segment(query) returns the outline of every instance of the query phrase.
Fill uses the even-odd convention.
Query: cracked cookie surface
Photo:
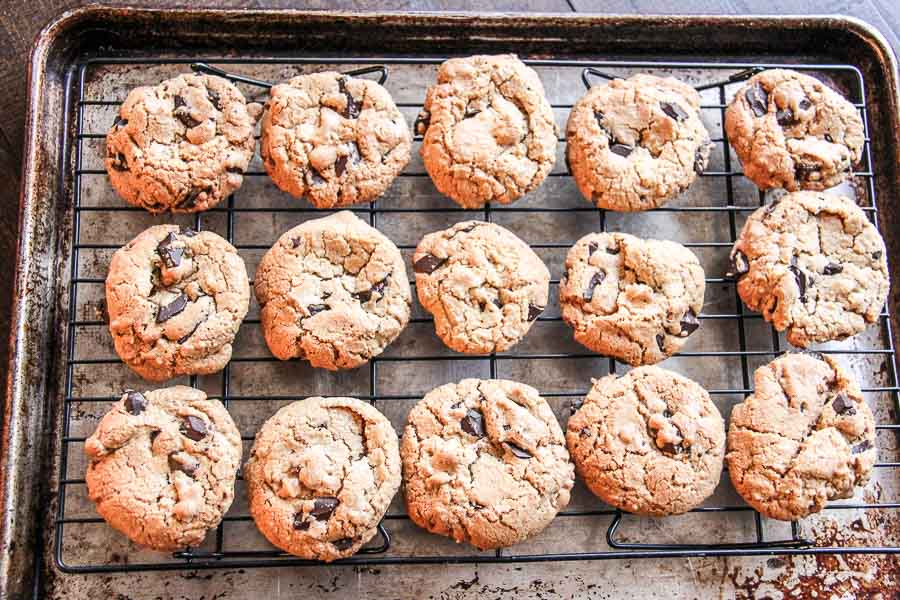
[[[728,139],[741,161],[745,175],[762,189],[781,188],[789,190],[821,190],[835,186],[851,176],[852,165],[859,162],[864,144],[864,128],[859,112],[848,100],[815,78],[791,70],[775,69],[762,72],[752,77],[737,93],[725,112],[725,128]]]
[[[506,547],[524,540],[543,530],[569,501],[574,475],[562,431],[550,407],[534,388],[514,381],[466,379],[456,384],[446,384],[431,391],[410,411],[401,446],[407,508],[412,521],[425,529],[483,549]]]
[[[478,221],[464,221],[448,229],[426,235],[419,244],[413,257],[417,294],[422,306],[434,316],[436,333],[452,350],[473,354],[499,352],[509,349],[524,337],[547,304],[550,275],[546,266],[528,245],[508,230],[495,224]]]
[[[411,294],[403,259],[398,248],[385,236],[347,210],[330,216],[305,222],[283,234],[260,262],[254,281],[256,296],[261,308],[260,318],[267,345],[272,353],[281,360],[296,358],[308,360],[313,366],[332,370],[356,368],[382,352],[400,333],[409,321]]]
[[[146,86],[133,89],[119,109],[116,119],[107,135],[105,165],[113,186],[123,199],[152,213],[204,211],[216,205],[240,187],[255,149],[254,129],[261,107],[254,103],[248,104],[239,90],[225,79],[213,76],[184,74],[152,87]]]
[[[737,288],[741,298],[752,309],[758,311],[780,331],[786,331],[787,340],[796,347],[807,347],[810,343],[844,339],[862,332],[869,323],[876,322],[887,297],[889,282],[884,241],[861,208],[847,197],[811,192],[795,192],[786,195],[774,203],[756,210],[748,219],[731,253],[731,275],[739,278]]]
[[[113,255],[106,281],[106,300],[109,313],[109,327],[118,355],[133,370],[147,380],[160,381],[183,375],[215,373],[225,367],[232,355],[232,343],[249,306],[249,284],[245,265],[234,247],[218,235],[208,231],[196,232],[173,225],[158,225],[147,229]]]
[[[616,79],[604,84],[594,86],[575,103],[568,120],[566,157],[569,169],[583,195],[600,208],[622,211],[639,211],[658,207],[685,190],[707,166],[711,145],[708,133],[700,119],[700,96],[693,88],[675,79],[639,74],[626,79]]]
[[[819,511],[831,500],[853,497],[856,486],[865,486],[877,457],[874,418],[855,380],[841,369],[831,357],[804,353],[794,353],[782,356],[756,370],[754,377],[755,393],[733,407],[728,436],[728,468],[733,485],[746,502],[765,516],[783,520],[794,520]]]
[[[513,55],[479,56],[447,60],[438,70],[437,83],[428,90],[423,110],[417,121],[417,132],[423,134],[421,153],[426,169],[438,190],[466,208],[478,208],[487,202],[508,203],[537,188],[548,175],[555,161],[557,141],[554,116],[537,73]]]
[[[568,420],[566,440],[578,473],[594,493],[610,505],[635,514],[661,516],[683,513],[697,506],[712,494],[720,479],[725,449],[725,423],[705,389],[690,379],[656,366],[635,368],[618,379],[614,374],[595,381],[581,408]]]
[[[258,528],[272,544],[296,556],[325,561],[351,556],[376,534],[377,528],[402,480],[397,436],[387,418],[371,405],[353,398],[330,398],[314,397],[285,406],[267,420],[258,433],[244,471],[248,487],[251,514]]]
[[[625,233],[592,233],[578,240],[566,256],[565,275],[560,284],[560,301],[563,320],[572,327],[577,341],[593,351],[622,360],[634,366],[657,363],[678,352],[700,325],[699,317],[704,302],[705,274],[697,258],[690,250],[675,242],[643,239]]]
[[[387,90],[376,82],[335,72],[324,72],[299,76],[271,88],[261,125],[260,149],[265,168],[278,187],[296,197],[304,197],[318,208],[331,208],[371,201],[384,193],[409,161],[411,152],[411,137],[407,124]]]
[[[226,409],[219,401],[208,399],[202,391],[184,385],[144,392],[126,391],[101,420],[96,430],[85,442],[85,452],[90,460],[86,475],[88,493],[98,512],[110,525],[141,546],[162,551],[172,551],[200,544],[208,531],[217,526],[233,501],[235,480],[242,453],[240,434]]]

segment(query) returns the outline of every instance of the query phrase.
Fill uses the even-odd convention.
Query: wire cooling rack
[[[256,157],[241,189],[224,203],[202,214],[153,217],[115,198],[103,169],[103,137],[130,86],[155,83],[201,60],[252,76],[274,79],[325,68],[381,73],[411,125],[441,58],[140,58],[97,57],[82,62],[71,74],[71,97],[64,114],[70,134],[62,143],[74,145],[74,162],[63,176],[74,181],[67,321],[64,343],[64,419],[54,536],[56,565],[67,573],[313,564],[273,549],[255,531],[240,487],[232,509],[203,546],[168,555],[141,551],[111,530],[95,513],[85,490],[83,444],[101,415],[124,387],[147,388],[128,373],[112,351],[101,297],[109,255],[144,227],[164,221],[218,231],[239,249],[252,275],[257,259],[284,230],[302,220],[323,216],[305,202],[287,198],[270,184]],[[707,301],[700,331],[720,332],[689,343],[687,350],[665,364],[706,384],[724,415],[752,389],[752,370],[788,349],[783,337],[742,306],[733,281],[725,276],[728,253],[745,217],[767,199],[742,177],[722,128],[725,106],[739,83],[757,68],[783,65],[664,62],[591,62],[576,60],[525,60],[542,75],[559,123],[593,77],[625,76],[638,72],[670,74],[696,84],[703,97],[702,112],[715,146],[710,166],[688,193],[691,197],[636,216],[594,209],[578,195],[560,158],[545,186],[544,196],[474,211],[461,209],[435,192],[415,157],[384,199],[351,209],[391,236],[408,258],[419,236],[437,219],[459,220],[477,218],[509,225],[553,265],[553,304],[562,257],[574,241],[589,230],[618,229],[666,237],[669,225],[713,234],[677,239],[700,255],[707,272]],[[846,537],[843,533],[877,530],[879,519],[900,507],[889,492],[896,487],[898,462],[884,461],[875,464],[879,489],[829,506],[821,516],[783,526],[765,519],[744,504],[723,480],[715,497],[686,516],[648,522],[606,506],[578,486],[572,503],[535,541],[492,552],[479,552],[418,530],[409,522],[399,493],[373,541],[357,555],[339,562],[356,565],[549,561],[684,556],[900,552],[896,539]],[[482,357],[454,354],[423,338],[435,339],[429,315],[415,312],[409,327],[420,331],[353,374],[321,374],[299,363],[280,363],[264,349],[254,308],[241,329],[232,363],[216,376],[190,378],[189,383],[221,399],[240,423],[246,450],[258,425],[284,403],[312,395],[352,395],[377,405],[401,429],[406,410],[430,387],[466,376],[526,378],[551,402],[563,422],[571,404],[588,391],[590,377],[625,371],[626,366],[575,346],[555,309],[548,307],[527,339],[510,352]],[[885,311],[876,326],[852,341],[818,348],[875,376],[861,377],[864,394],[876,410],[880,458],[897,446],[898,383],[890,321]],[[859,110],[866,128],[865,152],[853,192],[876,226],[878,213],[863,76],[854,66],[789,65],[837,84]],[[565,341],[545,347],[527,343],[541,327]],[[549,220],[566,223],[551,240],[531,240]],[[819,518],[838,526],[837,535],[823,538],[816,526]],[[405,386],[411,376],[423,372],[421,385]],[[571,389],[552,388],[576,374]],[[713,371],[727,375],[718,387]],[[250,97],[261,89],[242,86]]]

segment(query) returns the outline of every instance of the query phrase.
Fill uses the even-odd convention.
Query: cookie
[[[417,121],[417,133],[423,133],[421,153],[426,168],[437,189],[465,208],[478,208],[488,202],[506,204],[537,188],[549,174],[555,161],[557,136],[553,113],[537,73],[513,55],[479,56],[447,60],[438,69],[437,83],[428,90],[423,110]]]
[[[90,461],[86,473],[87,493],[106,522],[140,546],[162,551],[173,551],[200,544],[209,530],[216,528],[232,503],[236,475],[242,455],[241,437],[227,410],[219,401],[208,399],[202,391],[184,385],[150,391],[126,391],[101,420],[96,430],[85,442],[85,452]]]
[[[197,232],[172,225],[158,225],[147,229],[113,255],[106,281],[106,302],[109,315],[109,327],[118,355],[133,370],[147,380],[160,381],[183,375],[206,374],[221,371],[232,357],[232,344],[249,306],[249,284],[245,264],[233,246],[215,233],[208,231]]]
[[[829,500],[853,497],[856,486],[865,486],[877,457],[874,418],[856,382],[831,357],[804,353],[794,353],[784,355],[757,369],[754,375],[754,393],[732,409],[728,438],[728,469],[734,487],[747,503],[766,517],[783,520],[795,520],[820,511]]]
[[[639,74],[626,79],[616,79],[604,84],[593,86],[573,107],[568,119],[566,156],[569,169],[582,194],[599,208],[623,211],[640,211],[658,207],[687,189],[707,165],[711,145],[709,135],[700,118],[700,97],[695,89],[675,79]]]
[[[317,208],[332,208],[372,201],[385,192],[410,159],[411,137],[407,124],[387,90],[376,82],[335,72],[325,72],[299,76],[271,88],[261,125],[260,149],[265,169],[279,188],[297,198],[304,197]]]
[[[204,211],[216,205],[240,187],[255,149],[254,131],[261,107],[254,103],[248,104],[239,90],[227,80],[215,76],[184,74],[151,87],[139,87],[129,93],[106,137],[106,169],[113,187],[123,199],[152,213]]]
[[[560,301],[563,320],[573,328],[575,339],[592,351],[624,361],[633,366],[655,364],[678,352],[700,325],[699,315],[703,306],[705,289],[705,274],[696,256],[687,248],[674,242],[645,239],[622,233],[593,233],[580,238],[568,253],[565,265],[565,274],[560,283]]]
[[[247,483],[251,514],[258,528],[272,544],[296,556],[328,562],[355,554],[374,534],[401,482],[401,471],[397,436],[387,418],[371,405],[352,398],[330,398],[314,397],[285,406],[268,419],[258,433],[244,471]]]
[[[413,260],[418,298],[423,307],[434,316],[436,333],[448,347],[459,352],[478,354],[508,350],[525,336],[548,302],[549,270],[528,245],[509,231],[495,224],[477,221],[464,221],[448,229],[426,235],[416,249]]]
[[[860,160],[865,138],[863,124],[858,110],[842,96],[815,78],[791,70],[776,69],[764,71],[754,76],[737,92],[725,112],[725,132],[743,166],[744,175],[762,189],[781,188],[789,190],[823,190],[837,185],[851,176],[851,167]]]
[[[549,405],[532,387],[514,381],[466,379],[457,384],[446,384],[431,391],[410,411],[401,446],[407,510],[411,519],[421,527],[459,542],[467,542],[482,550],[511,546],[542,531],[569,501],[574,475],[562,431]]]
[[[273,355],[282,360],[297,358],[308,360],[313,366],[331,370],[357,368],[378,355],[399,335],[410,318],[411,295],[404,263],[399,250],[388,238],[347,210],[322,218],[308,221],[284,233],[259,263],[254,282],[256,297],[261,307],[260,318],[266,342]]]
[[[690,379],[656,366],[644,366],[632,370],[622,377],[611,375],[595,381],[581,408],[568,420],[566,440],[577,470],[591,491],[607,503],[628,512],[642,515],[661,516],[683,513],[699,505],[712,494],[720,480],[725,450],[725,428],[723,419],[704,388]]]
[[[786,331],[787,340],[794,346],[807,347],[810,343],[844,339],[863,331],[869,323],[876,322],[887,297],[889,282],[884,242],[875,227],[857,205],[847,197],[810,192],[794,192],[751,214],[731,252],[731,275],[738,278],[737,288],[741,298],[752,309],[758,311],[780,331]]]

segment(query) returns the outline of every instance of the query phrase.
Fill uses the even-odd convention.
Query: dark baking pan
[[[103,176],[82,163],[103,134],[87,131],[85,106],[114,106],[127,90],[110,87],[104,97],[85,96],[85,73],[136,65],[182,65],[197,59],[272,72],[277,65],[356,64],[430,69],[445,56],[514,51],[544,73],[565,68],[570,75],[590,65],[617,72],[644,69],[670,73],[703,83],[717,94],[708,108],[714,112],[724,108],[728,78],[751,66],[794,65],[837,80],[866,117],[870,140],[858,179],[888,245],[890,265],[900,264],[899,212],[895,205],[900,176],[897,66],[882,36],[862,22],[840,17],[664,17],[556,15],[376,14],[283,11],[171,10],[89,7],[61,15],[39,34],[32,56],[14,312],[3,438],[0,598],[38,596],[46,580],[73,572],[105,572],[144,569],[239,567],[303,564],[295,559],[267,550],[229,552],[221,528],[213,548],[196,549],[160,560],[90,561],[74,564],[60,546],[74,543],[62,527],[103,526],[94,516],[71,516],[64,506],[67,486],[80,484],[81,473],[67,464],[70,446],[84,439],[70,431],[73,402],[72,365],[91,362],[74,359],[75,328],[99,325],[77,314],[72,285],[78,277],[78,251],[113,247],[80,243],[82,176]],[[795,523],[788,532],[765,535],[760,519],[745,507],[719,503],[699,513],[727,517],[749,512],[751,541],[704,545],[648,539],[620,533],[629,517],[611,509],[569,510],[567,518],[602,520],[607,549],[558,547],[550,543],[498,553],[390,554],[391,538],[400,539],[405,515],[388,513],[379,546],[347,561],[356,564],[541,561],[678,556],[844,552],[897,552],[897,542],[888,519],[884,536],[862,544],[806,538]],[[879,441],[889,452],[896,447],[898,385],[894,353],[896,297],[892,296],[875,349],[851,352],[880,359],[887,375],[868,391],[885,394],[887,419],[879,420]],[[748,391],[752,361],[782,351],[776,338],[768,351],[748,349],[743,331],[753,320],[738,307],[737,315],[722,315],[740,324],[740,343],[722,351],[693,353],[692,359],[738,358],[738,383],[714,392],[732,399]],[[732,241],[737,221],[753,207],[737,205],[731,179],[740,175],[725,161],[725,168],[705,175],[727,179],[721,206],[708,210],[673,208],[662,214],[678,218],[686,211],[700,219],[712,211],[729,220]],[[491,373],[518,360],[595,360],[583,353],[525,353],[488,358]],[[895,512],[900,503],[886,501],[844,508]],[[884,480],[897,482],[898,463],[893,457],[881,462]],[[519,211],[538,219],[551,208],[494,209],[493,216]],[[368,399],[412,400],[416,395],[387,397],[375,391],[374,366]],[[694,245],[727,253],[728,242],[704,242]],[[536,245],[543,251],[561,250],[571,239]],[[581,205],[568,209],[595,219],[599,213]],[[382,216],[377,204],[363,210],[372,220]],[[230,238],[235,212],[223,209]],[[548,393],[552,398],[578,395],[572,391]],[[553,106],[565,112],[571,99]],[[493,218],[490,210],[475,217]],[[244,516],[232,520],[247,525]]]

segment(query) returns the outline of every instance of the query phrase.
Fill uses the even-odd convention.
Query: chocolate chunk
[[[498,298],[494,298],[493,300],[492,298],[492,302],[497,308],[501,308],[502,310],[503,305],[502,301]]]
[[[222,111],[221,99],[219,94],[213,90],[207,88],[207,94],[209,99],[211,103],[217,110]]]
[[[442,259],[429,254],[426,254],[414,263],[414,270],[416,273],[427,274],[433,273],[437,269],[444,264],[447,260],[446,258]]]
[[[172,247],[171,245],[176,239],[174,232],[170,232],[157,246],[157,252],[166,267],[171,269],[180,266],[184,252],[184,248]]]
[[[356,541],[355,538],[344,538],[331,542],[335,548],[340,551],[346,550],[354,545]]]
[[[335,162],[335,172],[338,177],[341,177],[346,170],[348,162],[352,165],[359,162],[360,156],[358,146],[355,142],[350,142],[348,145],[348,154],[338,157]]]
[[[784,109],[776,111],[776,120],[779,125],[783,127],[787,126],[794,122],[794,116],[793,112],[789,107]]]
[[[180,429],[182,434],[192,440],[199,441],[203,439],[209,432],[206,422],[201,418],[191,415],[187,415],[183,420]]]
[[[128,120],[123,118],[118,115],[115,118],[113,125],[114,128],[119,127],[123,127],[127,125],[128,121]]]
[[[460,422],[461,429],[467,433],[478,438],[484,437],[484,429],[483,416],[480,411],[469,409]]]
[[[312,316],[316,314],[324,311],[330,308],[325,304],[312,304],[307,306],[307,311],[309,312],[309,316]]]
[[[191,188],[182,199],[175,204],[180,208],[191,208],[195,207],[200,194],[211,191],[208,188]]]
[[[832,402],[832,407],[837,414],[843,416],[851,416],[857,413],[853,402],[847,397],[845,393],[840,392]]]
[[[620,248],[617,246],[613,248],[606,247],[606,252],[611,255],[618,255],[620,252]]]
[[[166,321],[180,313],[187,307],[188,302],[188,298],[186,294],[183,293],[170,303],[159,308],[156,320],[158,324]]]
[[[596,242],[590,242],[588,248],[589,252],[588,256],[592,256],[597,250],[599,246]]]
[[[529,322],[533,321],[538,318],[538,317],[543,311],[546,308],[544,307],[537,306],[533,304],[529,304],[527,319]]]
[[[197,235],[197,232],[192,229],[189,227],[183,227],[185,228],[180,228],[180,234],[186,237],[193,237]]]
[[[811,107],[811,103],[808,98],[804,97],[798,104],[798,108],[801,110],[806,110],[810,108]]]
[[[602,112],[598,111],[594,111],[594,116],[599,126],[606,132],[608,132],[607,126],[603,123],[605,116]]]
[[[665,339],[665,334],[657,334],[656,339],[657,344],[661,352],[665,353],[665,349],[664,345]]]
[[[241,176],[244,172],[244,170],[240,167],[226,167],[226,172],[231,173],[237,174],[241,174]]]
[[[430,124],[430,113],[423,110],[423,111],[419,113],[414,123],[413,131],[417,134],[424,136]]]
[[[726,274],[726,276],[734,278],[739,278],[749,272],[749,263],[746,255],[741,250],[735,250],[730,257],[731,263],[731,269]]]
[[[808,278],[805,272],[799,267],[793,264],[789,266],[789,270],[793,273],[799,290],[799,295],[801,302],[806,302],[806,294],[808,283]]]
[[[293,528],[298,531],[304,531],[308,530],[310,526],[310,522],[302,512],[297,512],[299,513],[295,513],[293,523]]]
[[[464,120],[475,116],[481,112],[481,110],[479,109],[467,109],[463,117]]]
[[[582,400],[573,400],[570,404],[569,411],[570,409],[570,415],[574,415],[583,405],[584,401]]]
[[[301,239],[299,238],[292,238],[291,240],[292,248],[296,248],[300,246],[301,244]]]
[[[356,100],[346,87],[346,84],[349,79],[348,77],[343,77],[338,80],[339,90],[346,96],[346,107],[343,114],[346,118],[355,119],[359,117],[361,110],[362,103]]]
[[[834,141],[831,135],[827,133],[823,136],[826,141],[830,143],[834,143]]]
[[[690,335],[699,328],[700,323],[696,313],[690,308],[685,314],[680,323],[681,328],[680,337],[686,337]]]
[[[882,256],[882,251],[879,250],[872,253],[871,255],[874,260],[879,260]]]
[[[826,275],[832,275],[840,273],[843,271],[843,267],[841,264],[830,262],[824,268],[823,273]]]
[[[794,165],[794,170],[795,178],[802,181],[808,179],[810,175],[820,171],[821,165],[814,163],[805,163],[797,160]]]
[[[199,467],[199,463],[189,455],[180,454],[176,452],[171,452],[168,457],[168,465],[171,471],[180,471],[184,473],[189,477],[193,477]]]
[[[188,128],[192,128],[201,124],[201,122],[193,118],[190,114],[190,110],[181,96],[176,95],[174,98],[174,116]]]
[[[627,157],[633,152],[633,148],[624,144],[619,143],[615,143],[610,146],[610,151],[614,153],[623,157]]]
[[[852,454],[859,454],[864,452],[872,448],[872,444],[870,440],[865,440],[852,448]]]
[[[661,446],[658,445],[659,450],[665,454],[676,455],[680,454],[684,452],[684,448],[679,444],[667,443]]]
[[[154,430],[150,432],[149,437],[150,445],[152,446],[155,440],[159,435],[161,433],[160,430]]]
[[[315,499],[313,509],[308,513],[316,519],[321,521],[328,520],[339,504],[339,500],[334,497],[319,497]]]
[[[138,415],[145,411],[148,404],[147,398],[139,392],[132,390],[126,390],[126,396],[124,402],[124,406],[127,412],[133,415]]]
[[[706,161],[700,149],[697,149],[695,152],[694,162],[693,167],[696,174],[700,175],[705,171]]]
[[[353,297],[364,303],[369,301],[371,299],[372,293],[377,293],[383,296],[383,291],[387,284],[389,275],[382,280],[373,284],[369,290],[366,290],[352,294]]]
[[[595,287],[601,284],[605,280],[606,274],[604,270],[598,270],[591,278],[587,286],[583,292],[583,296],[584,300],[589,302],[592,301]]]
[[[128,168],[126,156],[122,153],[116,153],[112,158],[110,165],[113,170],[121,172],[125,172],[129,170]]]
[[[752,111],[756,117],[763,117],[768,111],[768,96],[765,90],[760,84],[756,84],[746,91],[745,97]]]
[[[532,458],[532,454],[526,450],[515,444],[511,442],[506,442],[507,446],[512,453],[512,454],[521,459],[528,459]]]
[[[591,436],[590,428],[584,427],[579,431],[579,437],[582,438],[587,438]]]
[[[327,184],[327,181],[313,168],[307,172],[309,181],[309,185],[315,186]]]
[[[665,114],[676,121],[683,121],[688,118],[688,114],[676,103],[660,102],[660,107]]]

